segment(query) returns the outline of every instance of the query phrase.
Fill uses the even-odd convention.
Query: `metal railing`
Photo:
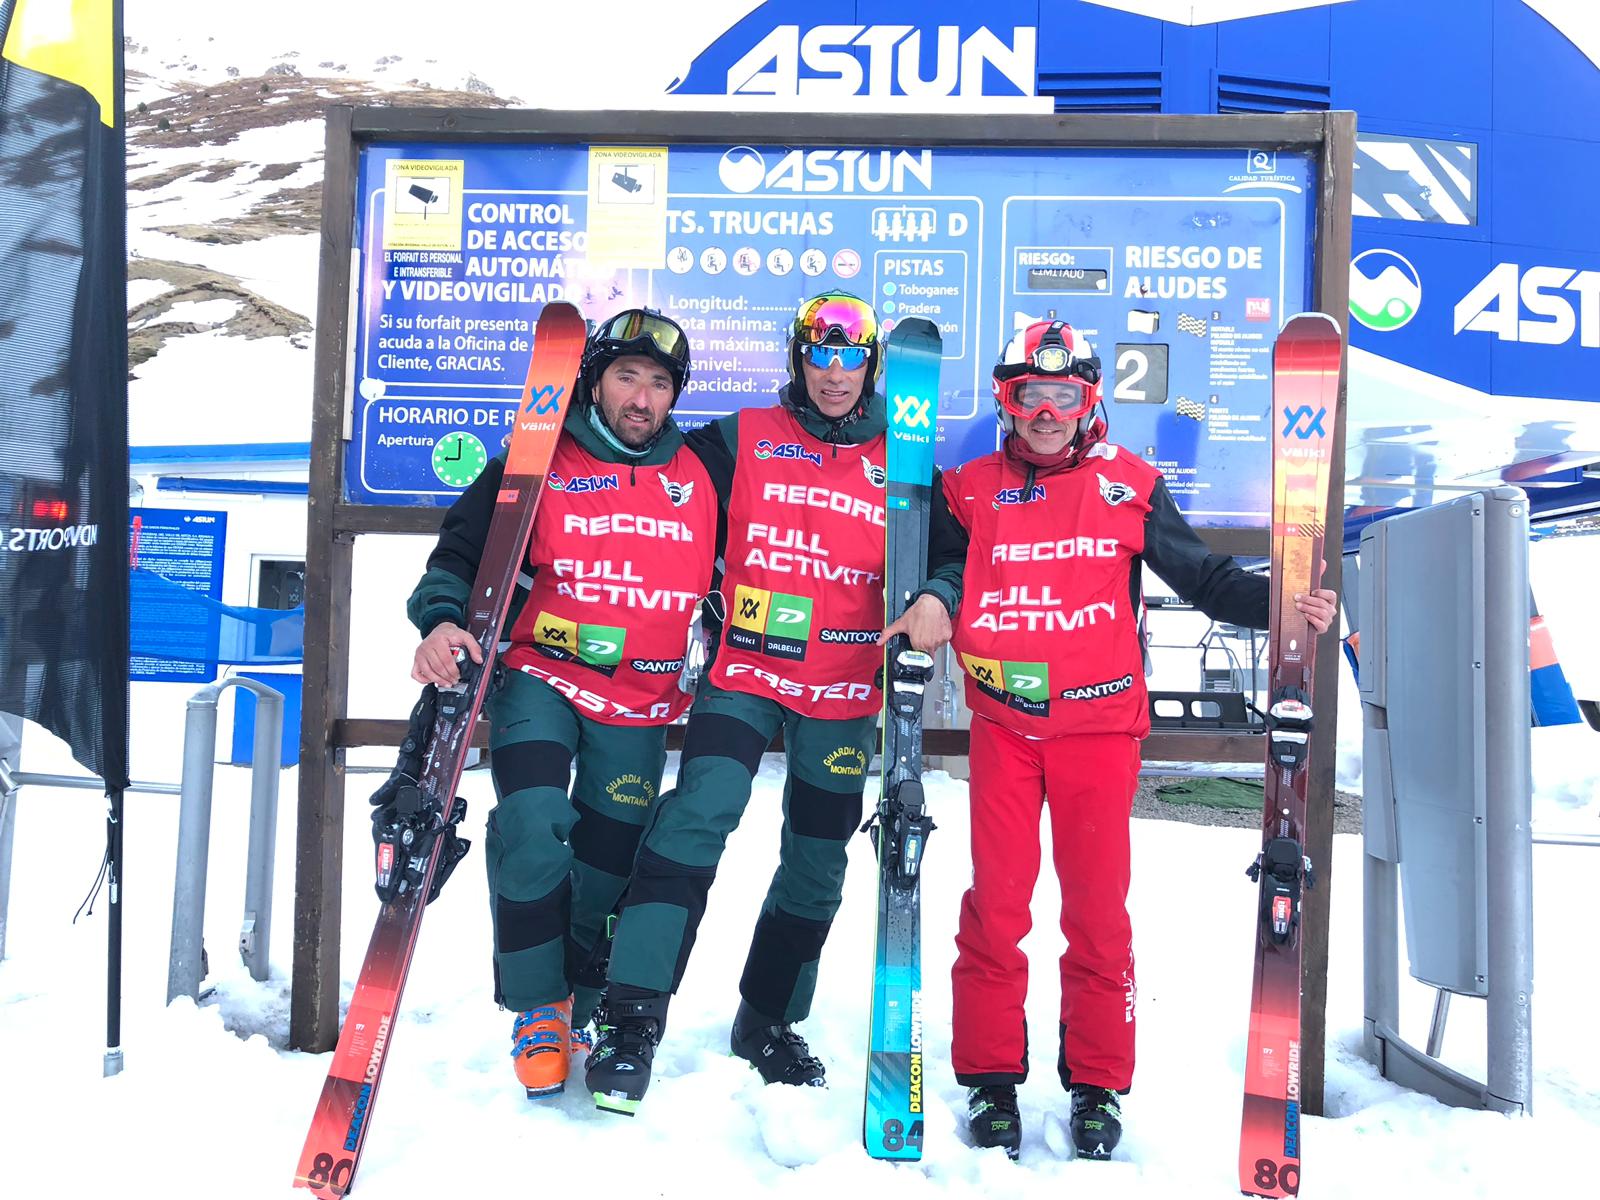
[[[187,701],[182,780],[178,785],[133,780],[126,791],[180,796],[180,809],[167,1000],[186,995],[197,1000],[204,971],[203,927],[219,699],[226,687],[246,688],[258,701],[252,768],[252,791],[244,910],[239,942],[241,958],[254,980],[265,981],[268,973],[278,799],[285,701],[281,693],[256,680],[236,675],[202,688]],[[0,958],[4,957],[15,792],[24,785],[103,790],[104,782],[96,777],[16,770],[13,765],[20,746],[20,720],[0,713]]]
[[[182,995],[198,1000],[204,969],[203,928],[217,725],[217,704],[223,689],[232,686],[246,689],[258,699],[252,761],[252,791],[244,913],[239,942],[240,955],[254,980],[267,979],[284,701],[280,693],[258,681],[237,674],[202,689],[189,699],[186,715],[176,871],[167,997],[168,1002]]]

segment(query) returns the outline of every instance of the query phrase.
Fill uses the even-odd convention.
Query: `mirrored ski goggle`
[[[804,359],[819,369],[827,370],[836,360],[845,371],[853,371],[864,367],[871,353],[870,348],[866,347],[842,345],[829,343],[804,345],[801,349]]]
[[[1070,378],[1053,378],[1048,380],[1030,379],[1014,382],[1007,387],[1002,401],[1006,409],[1014,416],[1029,420],[1044,414],[1052,415],[1056,420],[1064,422],[1084,416],[1094,407],[1095,397],[1091,387],[1078,379]]]
[[[796,317],[794,337],[800,344],[817,345],[831,341],[842,341],[850,345],[869,347],[876,344],[878,332],[877,317],[872,307],[865,301],[856,297],[843,295],[825,295],[807,302]]]
[[[688,340],[682,329],[673,321],[659,314],[645,310],[630,310],[616,315],[597,328],[592,336],[597,344],[610,343],[621,348],[648,338],[662,354],[681,364],[688,364],[690,352]]]

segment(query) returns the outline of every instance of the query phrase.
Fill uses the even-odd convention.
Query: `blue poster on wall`
[[[769,405],[784,379],[787,326],[803,297],[836,287],[870,298],[887,328],[906,315],[931,319],[944,333],[939,464],[950,467],[994,448],[996,434],[989,372],[1007,338],[1031,320],[1057,316],[1085,332],[1104,363],[1110,437],[1161,467],[1179,504],[1198,527],[1262,528],[1267,523],[1270,350],[1282,321],[1307,306],[1314,169],[1306,156],[1259,150],[1136,150],[666,146],[404,144],[367,146],[362,153],[357,222],[359,277],[347,498],[365,504],[448,504],[503,445],[529,358],[534,321],[545,302],[570,300],[593,322],[628,306],[649,305],[680,321],[692,340],[695,374],[676,411],[686,428],[749,405]]]
[[[130,510],[130,545],[132,565],[130,608],[130,680],[138,681],[210,682],[217,677],[218,606],[205,601],[221,599],[227,513],[172,509],[136,508]]]

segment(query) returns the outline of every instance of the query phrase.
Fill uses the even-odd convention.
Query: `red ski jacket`
[[[1102,441],[1069,468],[1033,471],[997,451],[944,474],[941,500],[968,537],[953,647],[967,676],[966,697],[972,711],[1032,737],[1087,733],[1124,733],[1143,738],[1150,726],[1139,631],[1139,563],[1147,562],[1178,594],[1215,619],[1261,628],[1267,623],[1268,580],[1245,571],[1226,556],[1212,554],[1177,510],[1158,470],[1123,448]]]

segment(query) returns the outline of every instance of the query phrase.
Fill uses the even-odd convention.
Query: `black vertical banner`
[[[39,723],[69,743],[75,759],[103,779],[115,805],[128,780],[127,687],[128,651],[128,508],[125,193],[121,0],[80,0],[70,5],[39,0],[0,0],[0,259],[6,280],[0,287],[0,708]]]

